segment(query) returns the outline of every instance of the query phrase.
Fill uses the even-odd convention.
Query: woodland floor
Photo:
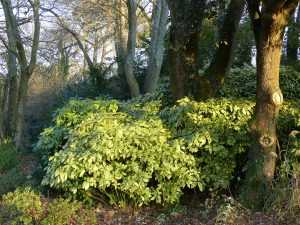
[[[201,199],[198,194],[188,194],[183,200],[181,204],[177,206],[167,207],[163,208],[158,206],[153,206],[137,209],[127,208],[125,209],[115,208],[108,206],[99,206],[95,208],[97,215],[99,225],[224,225],[295,225],[300,224],[300,221],[292,221],[278,222],[276,215],[269,215],[265,213],[252,213],[248,210],[240,208],[241,209],[228,208],[222,211],[220,210],[221,204],[217,203],[217,201],[213,201]],[[38,163],[35,157],[31,155],[27,155],[20,158],[20,168],[24,176],[31,177],[37,167]]]

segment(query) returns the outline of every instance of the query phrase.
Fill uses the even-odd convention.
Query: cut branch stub
[[[283,95],[280,89],[277,90],[277,91],[272,94],[272,103],[276,106],[281,106],[283,103]]]
[[[264,148],[267,148],[272,147],[275,143],[275,138],[268,135],[264,135],[260,137],[259,141],[260,145]]]

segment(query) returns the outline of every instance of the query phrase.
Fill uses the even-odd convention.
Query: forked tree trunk
[[[17,101],[18,95],[17,96],[18,88],[17,65],[17,46],[16,35],[17,29],[15,19],[12,15],[12,6],[10,1],[1,0],[1,2],[6,20],[6,30],[8,42],[8,55],[7,66],[8,70],[7,89],[7,93],[6,110],[4,113],[4,135],[7,137],[11,137],[15,134],[16,128],[17,111],[18,105]]]
[[[189,95],[189,78],[198,75],[198,47],[199,37],[204,16],[206,1],[204,0],[168,0],[168,4],[170,9],[171,18],[170,39],[168,54],[169,60],[170,81],[172,94],[175,101]]]
[[[198,82],[195,82],[195,97],[199,99],[204,99],[215,96],[217,92],[222,86],[232,64],[232,60],[234,51],[236,36],[241,18],[246,4],[245,0],[231,0],[227,10],[223,21],[222,22],[222,26],[220,26],[219,38],[218,47],[212,60],[208,68],[205,72],[204,76],[196,77]]]
[[[164,46],[165,36],[167,32],[167,26],[169,10],[166,0],[155,0],[152,18],[151,45],[146,76],[144,84],[144,93],[150,93],[156,90],[162,66],[164,55],[164,50],[165,50]]]

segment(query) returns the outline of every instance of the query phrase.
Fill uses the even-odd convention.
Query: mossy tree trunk
[[[247,197],[249,201],[259,205],[263,204],[264,194],[271,189],[276,167],[277,151],[277,146],[278,142],[276,132],[276,121],[280,107],[283,102],[283,96],[279,84],[279,72],[282,48],[284,30],[288,22],[289,16],[297,6],[298,0],[290,1],[267,1],[262,4],[258,1],[248,0],[248,6],[252,21],[256,41],[257,53],[257,90],[255,116],[252,126],[252,131],[254,138],[254,144],[249,156],[250,156],[247,178],[246,182],[248,190]]]

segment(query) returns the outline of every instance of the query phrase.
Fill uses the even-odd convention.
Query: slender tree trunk
[[[60,38],[58,45],[58,49],[60,54],[59,55],[59,72],[63,78],[64,83],[67,77],[68,77],[70,65],[69,64],[69,56],[68,52],[65,48],[63,37]]]
[[[169,65],[171,88],[174,100],[180,99],[188,95],[188,85],[189,78],[198,75],[198,68],[197,64],[198,60],[198,45],[202,22],[203,21],[206,1],[204,0],[168,0],[171,16],[170,40],[168,52],[169,60]]]
[[[14,136],[16,129],[17,110],[18,106],[17,97],[18,97],[17,92],[18,94],[18,84],[17,69],[16,58],[15,53],[9,53],[8,66],[8,95],[7,106],[7,110],[5,114],[5,136],[10,137]]]
[[[96,32],[95,34],[94,42],[93,51],[93,63],[95,66],[98,62],[99,45],[99,38]]]
[[[128,34],[127,51],[125,63],[125,73],[127,82],[130,90],[131,96],[132,97],[136,97],[140,95],[140,90],[139,85],[135,77],[134,67],[135,57],[136,44],[137,28],[137,17],[136,13],[137,9],[137,4],[136,0],[127,0],[128,14]]]
[[[0,79],[0,114],[0,139],[5,138],[6,136],[4,124],[5,119],[5,115],[7,104],[7,100],[8,84],[7,79]]]
[[[165,51],[164,44],[165,37],[167,30],[167,26],[169,10],[166,0],[157,0],[154,5],[153,13],[152,18],[151,44],[149,59],[148,64],[147,73],[144,84],[144,92],[149,93],[154,92],[156,89],[160,74],[162,66],[164,55],[164,49]]]
[[[292,16],[290,20],[290,24],[288,28],[287,37],[287,59],[287,63],[293,65],[297,62],[298,58],[298,52],[300,39],[299,41],[300,34],[299,36],[300,28],[300,8],[299,6],[295,16],[296,17]]]
[[[31,75],[27,69],[24,71],[22,71],[22,74],[20,82],[19,92],[18,97],[19,95],[18,102],[18,109],[17,113],[16,130],[15,141],[17,149],[22,149],[25,145],[26,147],[24,130],[25,124],[25,109],[27,101],[27,96],[29,84],[29,80],[31,76]]]
[[[220,28],[218,47],[214,56],[208,68],[205,72],[204,76],[198,77],[199,82],[195,82],[196,86],[195,93],[195,97],[199,99],[205,99],[210,97],[214,97],[217,92],[222,86],[232,64],[235,44],[236,36],[239,26],[240,21],[246,4],[245,0],[231,0],[229,5],[221,27]]]
[[[8,137],[12,137],[15,133],[16,125],[17,110],[18,106],[17,101],[18,83],[17,70],[17,48],[16,31],[17,27],[13,16],[12,15],[12,6],[10,1],[1,0],[1,2],[6,20],[6,24],[8,43],[8,55],[7,66],[8,70],[7,89],[7,105],[4,117],[4,135]]]

